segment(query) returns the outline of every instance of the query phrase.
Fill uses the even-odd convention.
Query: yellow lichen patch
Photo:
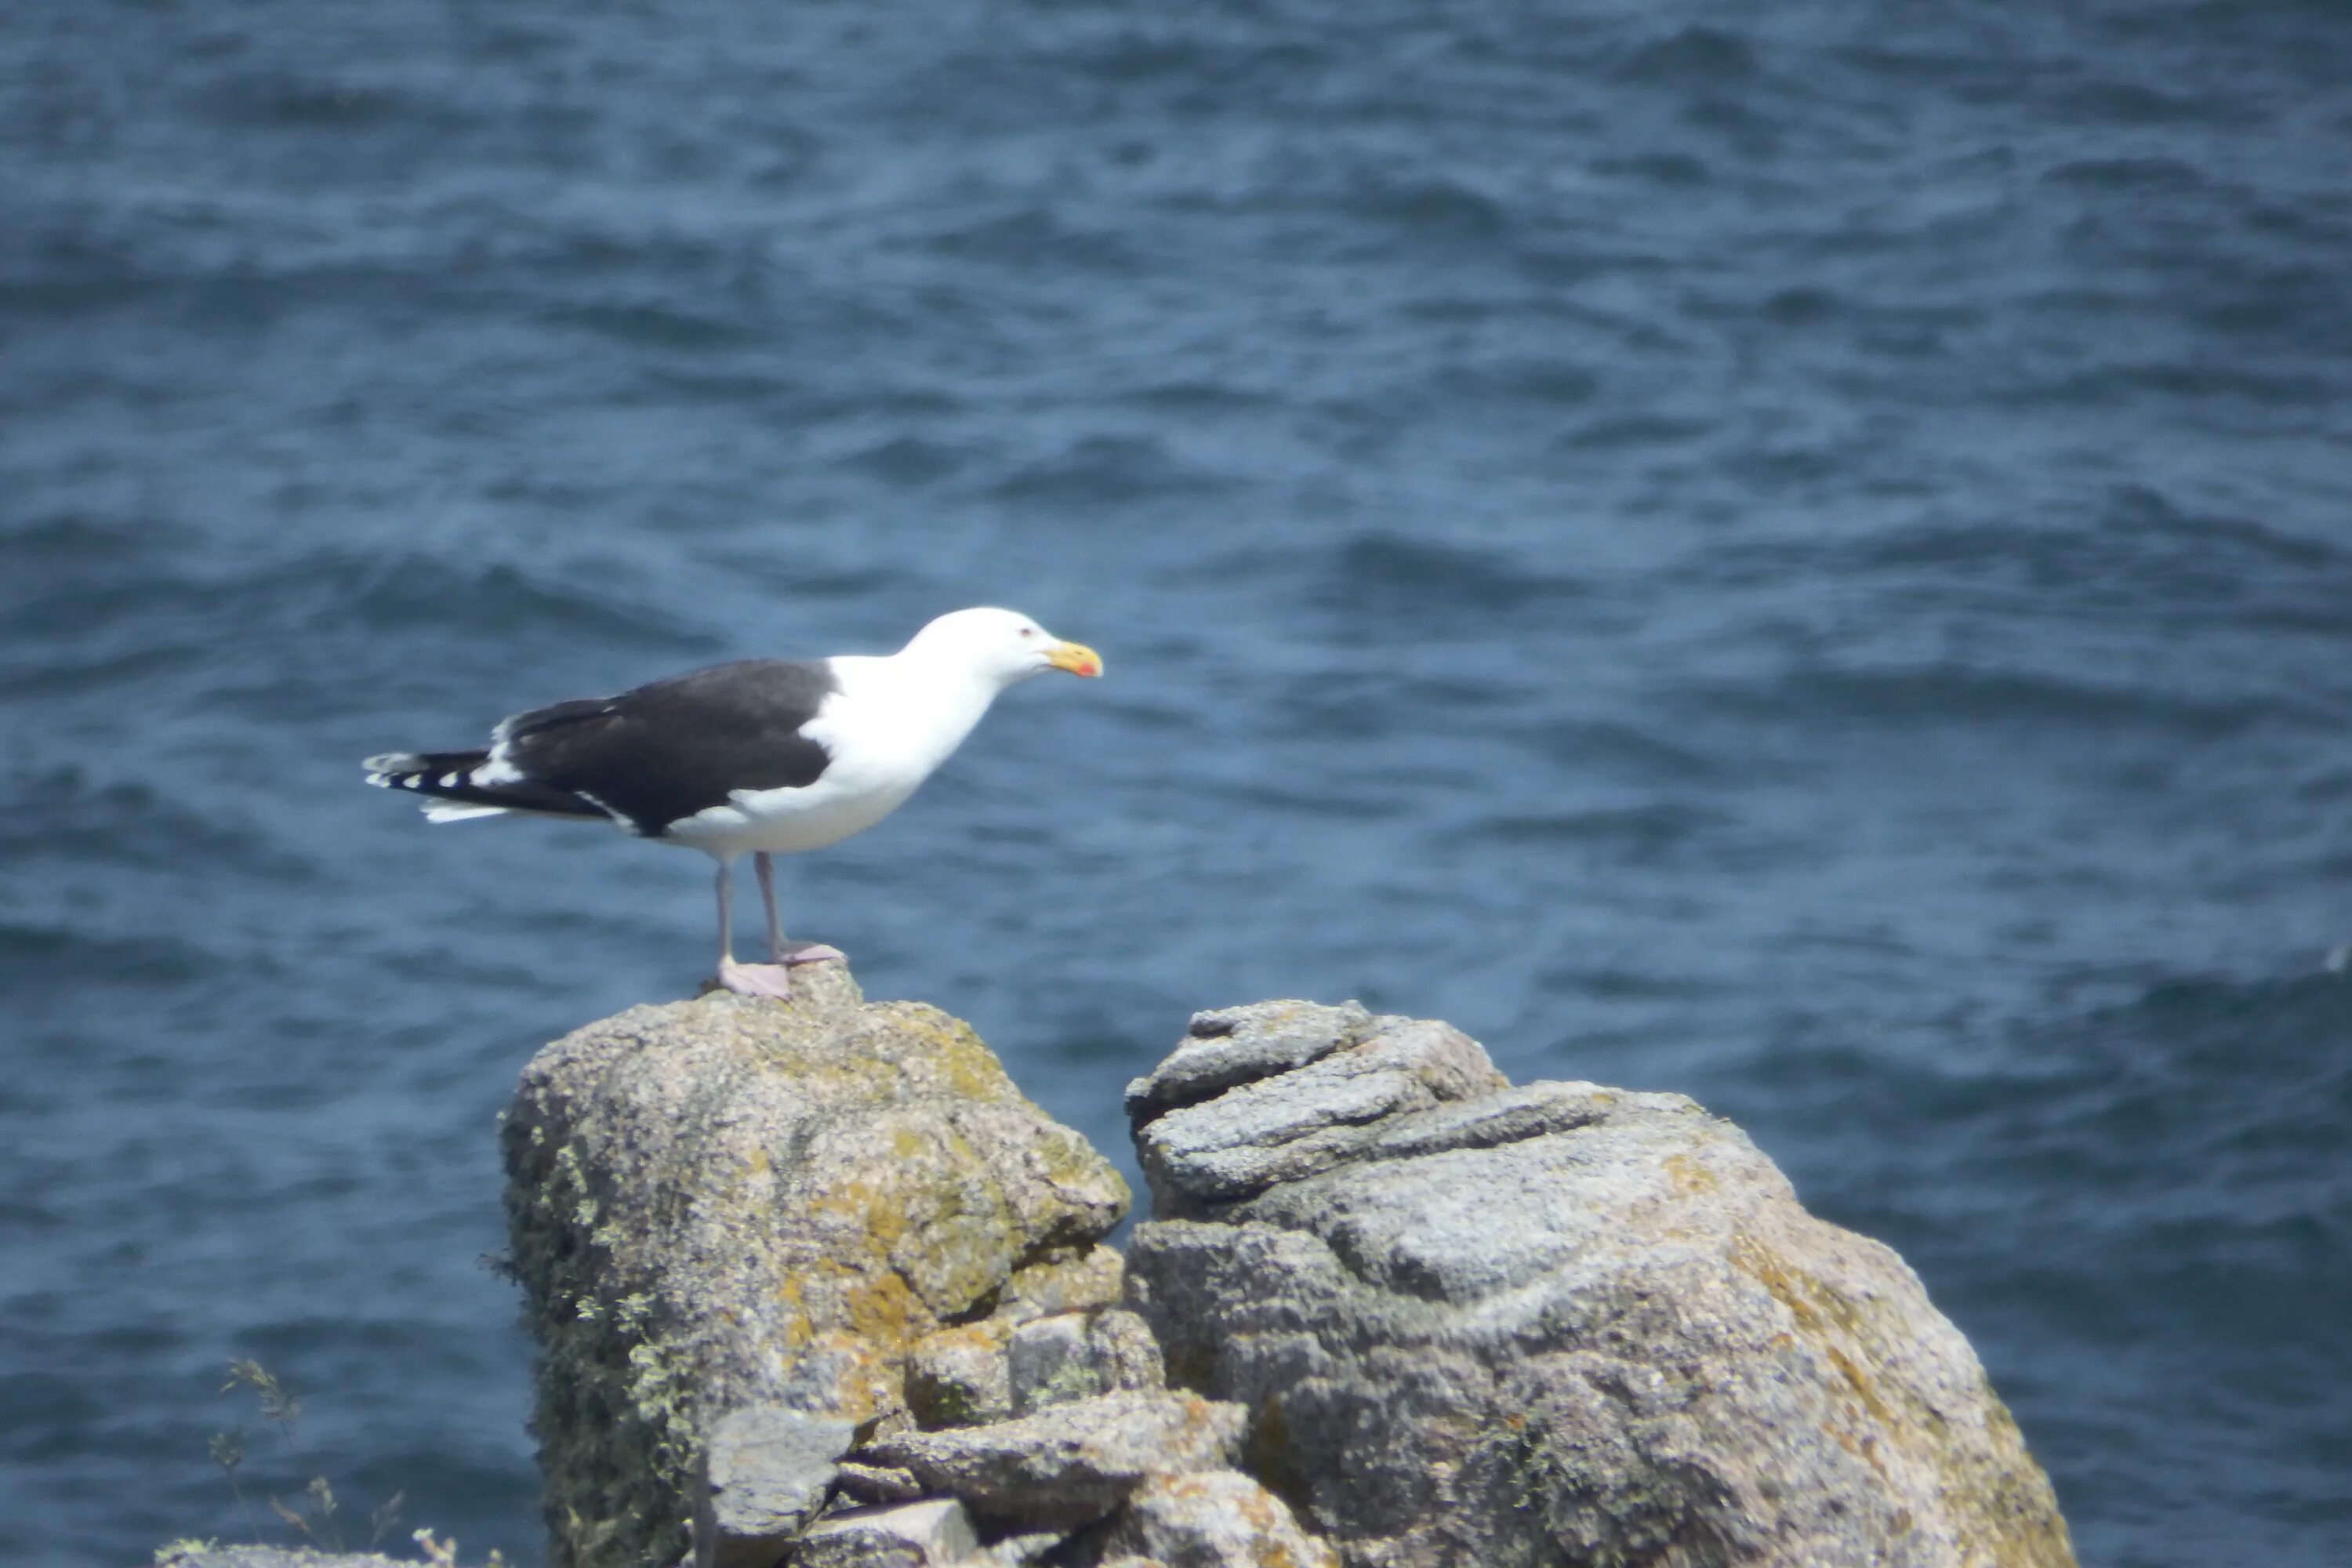
[[[1883,1424],[1893,1426],[1896,1420],[1895,1415],[1879,1397],[1853,1358],[1834,1345],[1825,1345],[1824,1352],[1856,1395],[1874,1418]]]
[[[866,1421],[895,1401],[883,1374],[895,1367],[856,1334],[831,1331],[817,1337],[811,1346],[811,1360],[834,1370],[835,1375],[817,1404],[830,1414],[853,1421]]]
[[[1730,1261],[1758,1282],[1790,1312],[1798,1336],[1818,1351],[1837,1374],[1842,1417],[1829,1426],[1832,1436],[1884,1476],[1889,1473],[1879,1444],[1932,1469],[1953,1528],[1979,1550],[1969,1561],[1978,1568],[2073,1568],[2074,1560],[2063,1518],[2005,1409],[1985,1388],[1983,1428],[1977,1441],[1959,1430],[1917,1389],[1874,1369],[1903,1363],[1903,1354],[1885,1351],[1886,1333],[1866,1307],[1748,1234],[1735,1237]]]
[[[1735,1238],[1730,1255],[1734,1265],[1756,1279],[1806,1328],[1817,1332],[1832,1324],[1846,1332],[1861,1338],[1868,1330],[1861,1313],[1844,1295],[1814,1276],[1790,1267],[1779,1255],[1744,1233]]]
[[[1713,1173],[1686,1154],[1675,1153],[1663,1162],[1673,1189],[1677,1195],[1686,1196],[1712,1193],[1718,1189],[1719,1184]]]
[[[806,1206],[813,1215],[833,1215],[845,1222],[850,1234],[870,1237],[877,1248],[887,1249],[908,1232],[913,1222],[905,1208],[902,1195],[866,1180],[853,1180],[808,1198]]]
[[[880,1005],[875,1011],[884,1016],[875,1020],[895,1043],[913,1041],[924,1047],[916,1060],[898,1064],[899,1071],[913,1076],[937,1075],[948,1091],[982,1102],[1017,1099],[1017,1093],[1002,1066],[969,1026],[928,1005],[904,1002]]]
[[[807,1344],[814,1336],[814,1330],[806,1299],[805,1284],[799,1274],[784,1276],[775,1289],[776,1298],[788,1309],[788,1314],[781,1322],[784,1350],[796,1350]]]
[[[935,1326],[927,1309],[897,1272],[886,1272],[848,1282],[840,1295],[849,1331],[872,1342],[877,1349],[895,1356],[909,1341]]]

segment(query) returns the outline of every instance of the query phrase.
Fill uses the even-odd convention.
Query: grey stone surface
[[[1013,1413],[1008,1342],[1017,1324],[1006,1317],[950,1327],[925,1336],[909,1348],[905,1375],[904,1398],[916,1421],[926,1429],[971,1425],[1003,1419]]]
[[[1221,1468],[1233,1462],[1243,1433],[1245,1415],[1236,1406],[1183,1394],[1121,1393],[1054,1405],[1034,1415],[990,1426],[902,1435],[878,1440],[859,1456],[862,1462],[909,1469],[928,1489],[959,1497],[984,1518],[1013,1522],[1026,1528],[1069,1529],[1110,1512],[1146,1475]]]
[[[1342,1047],[1372,1020],[1366,1009],[1352,1001],[1335,1006],[1288,999],[1198,1013],[1191,1019],[1185,1039],[1152,1072],[1130,1083],[1126,1093],[1126,1112],[1136,1121],[1152,1121],[1167,1111],[1210,1099],[1235,1086],[1304,1066]]]
[[[1034,1320],[1016,1328],[1011,1337],[1008,1355],[1013,1414],[1024,1415],[1051,1405],[1091,1396],[1104,1391],[1090,1352],[1087,1319],[1083,1313],[1065,1313]]]
[[[1160,1390],[1166,1386],[1163,1363],[1159,1345],[1148,1324],[1136,1313],[1116,1308],[1097,1312],[1088,1320],[1087,1350],[1098,1385],[1104,1392]]]
[[[1339,1568],[1339,1556],[1329,1544],[1307,1533],[1286,1505],[1244,1474],[1228,1470],[1150,1477],[1132,1492],[1097,1546],[1111,1560],[1141,1558],[1164,1563],[1166,1568]]]
[[[878,1509],[860,1510],[830,1516],[813,1526],[793,1544],[786,1560],[790,1568],[942,1568],[970,1560],[979,1550],[979,1539],[963,1507],[952,1500],[932,1500]]]
[[[862,1505],[884,1505],[915,1500],[922,1496],[922,1488],[909,1471],[843,1460],[837,1465],[836,1489],[838,1494]]]
[[[1303,1064],[1148,1118],[1137,1129],[1161,1219],[1138,1227],[1129,1251],[1129,1303],[1153,1324],[1175,1382],[1248,1407],[1250,1467],[1356,1568],[1518,1568],[1554,1563],[1798,1568],[2063,1568],[2074,1557],[2050,1489],[1966,1343],[1893,1251],[1807,1215],[1780,1172],[1737,1130],[1682,1098],[1562,1082],[1505,1089],[1430,1026],[1335,1025],[1343,1037],[1331,1051],[1286,1047]],[[1394,1088],[1401,1063],[1336,1074],[1381,1039],[1422,1041],[1418,1060],[1444,1065],[1424,1098]]]
[[[860,1421],[899,1418],[908,1346],[940,1327],[1024,1295],[1022,1276],[1115,1275],[1116,1265],[1077,1264],[1124,1211],[1125,1186],[1097,1152],[1025,1100],[968,1026],[918,1003],[865,1003],[844,965],[803,968],[789,1003],[716,994],[690,1002],[635,1008],[554,1042],[529,1064],[504,1129],[512,1263],[540,1347],[537,1408],[552,1568],[643,1568],[678,1540],[707,1425],[726,1411],[761,1402]]]
[[[1243,1061],[1221,1061],[1217,1074],[1196,1073],[1183,1081],[1187,1092],[1252,1068],[1304,1057],[1303,1064],[1232,1084],[1210,1098],[1170,1104],[1181,1097],[1157,1087],[1158,1074],[1130,1089],[1129,1102],[1139,1109],[1135,1142],[1159,1216],[1204,1215],[1282,1183],[1304,1179],[1359,1156],[1382,1135],[1384,1121],[1410,1112],[1492,1094],[1508,1087],[1478,1044],[1443,1023],[1363,1015],[1360,1008],[1316,1008],[1305,1004],[1270,1004],[1218,1016],[1249,1016],[1253,1021],[1221,1043],[1250,1042]],[[1279,1008],[1264,1030],[1280,1044],[1278,1051],[1254,1041],[1257,1015]],[[1203,1047],[1188,1039],[1172,1061],[1218,1047],[1216,1039]]]
[[[1097,1245],[1077,1251],[1047,1257],[1015,1271],[1001,1292],[992,1319],[1018,1323],[1034,1317],[1114,1305],[1123,1298],[1123,1267],[1119,1252],[1108,1245]]]
[[[823,1505],[837,1474],[836,1460],[856,1444],[857,1424],[843,1418],[814,1416],[776,1405],[763,1404],[735,1410],[716,1420],[706,1438],[693,1517],[696,1568],[772,1568],[794,1533]]]

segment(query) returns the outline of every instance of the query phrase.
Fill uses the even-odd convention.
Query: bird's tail
[[[440,823],[519,812],[604,818],[609,814],[576,795],[527,779],[507,763],[494,760],[488,751],[381,753],[363,760],[369,784],[414,793],[424,797],[419,803],[429,821]]]

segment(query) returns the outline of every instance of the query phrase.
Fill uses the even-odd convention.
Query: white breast
[[[941,679],[937,669],[910,668],[895,658],[838,658],[829,661],[841,686],[801,731],[824,745],[833,758],[823,776],[808,787],[733,791],[727,805],[710,807],[668,827],[663,839],[721,855],[819,849],[871,826],[896,809],[950,755],[985,712],[996,691],[992,685],[968,679]]]

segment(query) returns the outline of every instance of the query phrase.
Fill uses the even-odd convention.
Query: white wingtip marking
[[[429,822],[438,824],[507,814],[507,807],[469,803],[433,800],[421,805],[424,814]]]
[[[474,769],[469,776],[471,784],[478,787],[491,787],[522,782],[524,775],[512,763],[502,757],[494,755],[488,762]]]

